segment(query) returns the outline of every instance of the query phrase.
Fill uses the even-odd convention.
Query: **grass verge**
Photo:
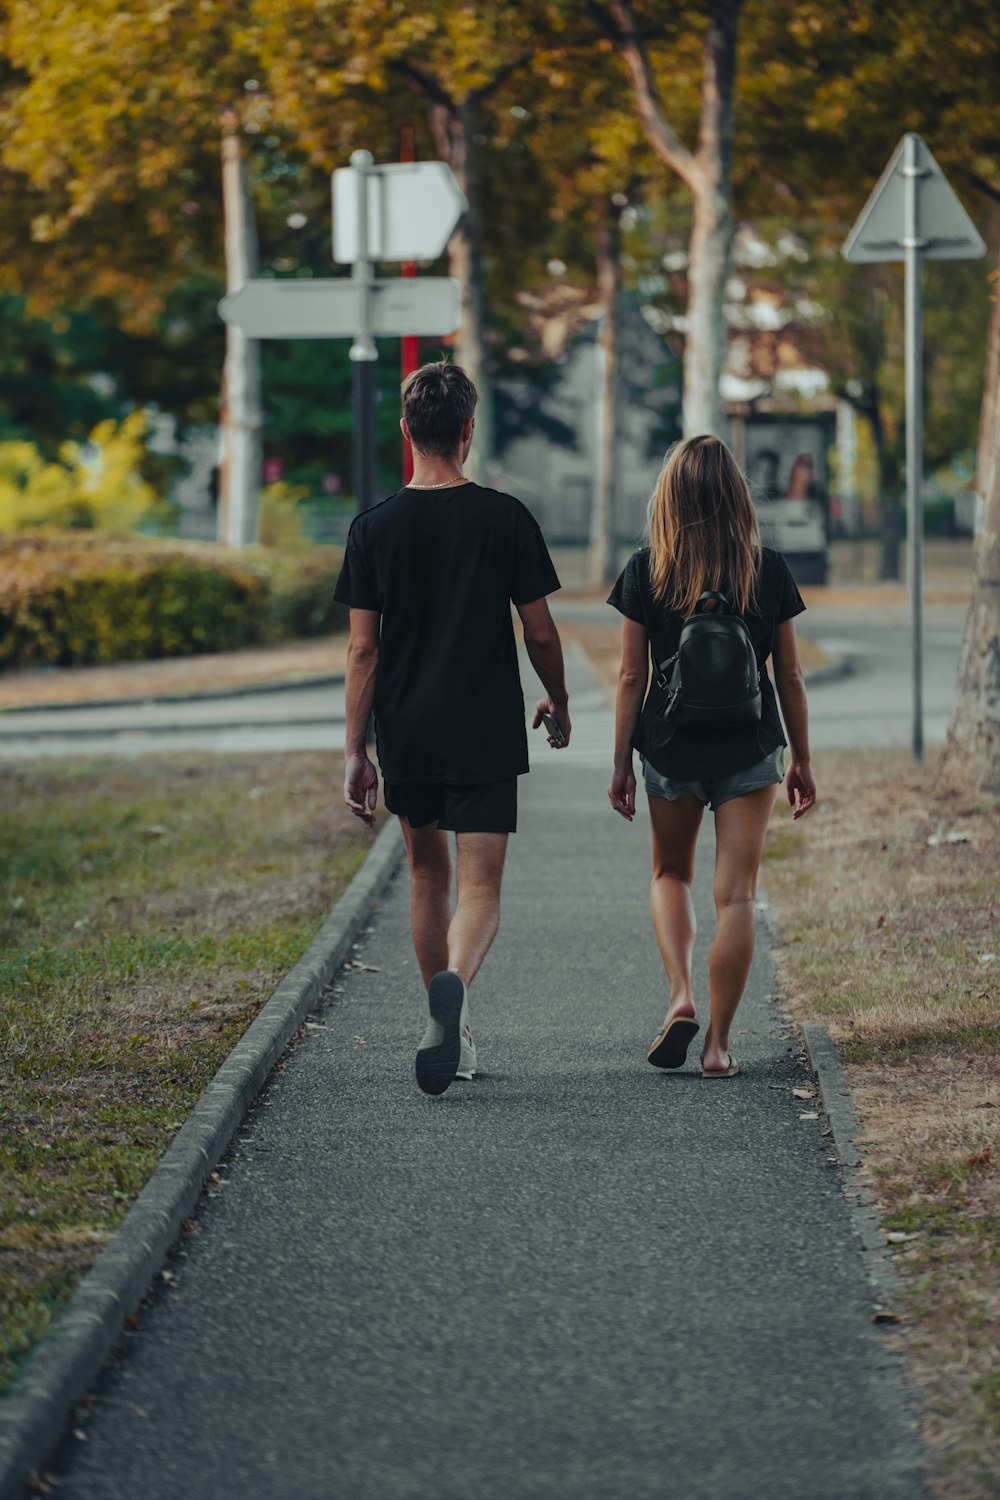
[[[814,764],[821,797],[814,815],[793,827],[780,805],[765,849],[763,877],[777,932],[775,955],[783,1004],[798,1019],[826,1024],[838,1045],[861,1126],[860,1146],[869,1195],[879,1210],[904,1290],[904,1352],[923,1397],[923,1435],[933,1458],[929,1483],[942,1500],[981,1500],[996,1496],[1000,1460],[1000,969],[1000,801],[941,793],[934,788],[939,751],[917,770],[904,751],[821,753]]]
[[[181,754],[131,761],[62,761],[0,770],[0,1388],[7,1388],[145,1182],[208,1081],[283,976],[298,960],[364,857],[372,839],[339,799],[343,757],[304,752],[223,760]]]

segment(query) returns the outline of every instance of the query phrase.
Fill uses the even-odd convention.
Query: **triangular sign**
[[[899,261],[904,259],[908,143],[912,141],[916,189],[915,235],[916,247],[922,259],[974,259],[985,255],[985,244],[927,145],[918,134],[904,135],[843,245],[841,254],[851,263]]]

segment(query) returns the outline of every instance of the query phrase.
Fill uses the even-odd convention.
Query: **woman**
[[[775,681],[792,754],[785,787],[796,820],[814,805],[816,792],[809,761],[807,704],[793,620],[805,607],[781,554],[761,546],[756,515],[746,482],[727,447],[714,436],[697,436],[678,443],[668,455],[651,504],[647,546],[631,557],[608,600],[622,615],[622,654],[617,695],[615,768],[608,794],[614,809],[630,822],[635,815],[634,747],[640,751],[652,829],[653,866],[650,903],[653,926],[670,985],[670,1006],[647,1056],[656,1067],[681,1067],[698,1028],[691,975],[696,923],[691,897],[695,844],[706,804],[716,815],[715,903],[718,921],[709,961],[711,1008],[702,1054],[702,1078],[729,1078],[740,1070],[729,1049],[730,1028],[744,989],[754,949],[756,883],[765,834],[783,771],[785,737],[765,663],[773,656]],[[676,651],[683,621],[693,613],[703,590],[728,591],[748,630],[761,675],[760,720],[713,729],[666,726],[652,716],[664,700],[655,682],[643,714],[651,652],[654,664],[664,664]]]

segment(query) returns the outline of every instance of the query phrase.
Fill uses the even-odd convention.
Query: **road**
[[[330,684],[181,702],[155,702],[0,713],[0,761],[76,754],[137,756],[169,750],[204,749],[214,754],[344,748],[344,700],[342,686]],[[811,737],[813,749],[909,745],[911,737],[911,649],[906,610],[875,606],[865,615],[814,607],[801,620],[800,631],[851,664],[851,674],[842,680],[814,686],[810,692]],[[925,626],[925,743],[944,743],[966,615],[962,607],[935,606],[927,608]],[[556,603],[553,614],[567,620],[607,622],[609,611],[603,604]],[[521,664],[527,699],[535,695],[535,677],[526,661]],[[588,756],[591,752],[582,746],[570,754]]]

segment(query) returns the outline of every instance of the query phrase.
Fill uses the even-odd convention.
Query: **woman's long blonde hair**
[[[747,483],[725,443],[710,434],[683,439],[669,451],[651,503],[647,533],[650,552],[650,575],[654,597],[668,608],[686,616],[692,614],[700,594],[707,589],[732,589],[736,611],[743,615],[755,607],[755,588],[761,552],[759,525]]]

